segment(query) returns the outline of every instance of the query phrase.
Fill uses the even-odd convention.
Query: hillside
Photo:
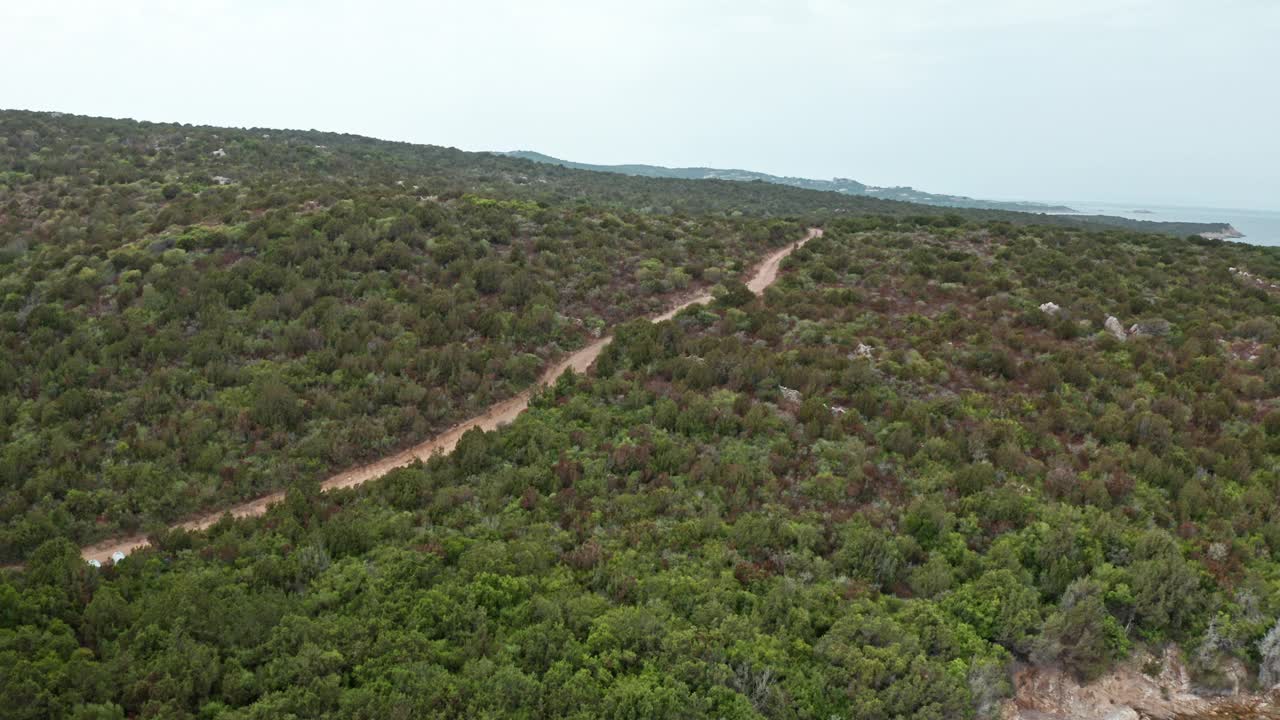
[[[616,322],[667,308],[670,298],[733,276],[764,251],[800,233],[801,226],[781,219],[649,215],[574,202],[555,206],[448,190],[477,169],[449,162],[450,151],[429,148],[413,161],[442,169],[442,176],[410,176],[440,194],[392,179],[394,172],[362,152],[271,141],[270,133],[243,134],[85,121],[29,126],[30,117],[7,115],[0,127],[6,188],[0,273],[0,417],[1,559],[17,560],[50,536],[86,540],[137,531],[372,459],[441,430],[532,383],[549,363]]]
[[[997,718],[1036,676],[1088,682],[1167,647],[1180,647],[1198,692],[1267,689],[1280,672],[1280,250],[1048,216],[912,205],[759,182],[634,177],[314,131],[210,128],[4,111],[0,125],[0,554],[23,567],[0,573],[0,714],[16,718],[813,718]],[[148,543],[118,562],[85,563],[84,544],[141,535]],[[537,381],[564,362],[576,366],[543,388]]]
[[[1203,683],[1233,656],[1256,663],[1254,649],[1280,609],[1272,578],[1280,545],[1274,490],[1280,446],[1279,367],[1275,343],[1277,297],[1236,282],[1221,264],[1229,259],[1279,273],[1275,252],[1132,237],[1121,254],[1091,235],[973,229],[931,233],[890,225],[835,225],[788,261],[781,287],[754,301],[733,296],[660,325],[627,324],[588,376],[568,375],[507,429],[467,433],[454,453],[355,490],[318,495],[301,487],[262,520],[219,523],[206,534],[157,534],[156,548],[98,573],[85,567],[69,543],[43,546],[8,603],[47,668],[74,662],[77,683],[97,688],[85,696],[62,689],[29,706],[33,718],[90,701],[170,717],[197,710],[210,716],[683,717],[966,717],[992,709],[1009,690],[1009,664],[1030,657],[1092,677],[1138,644],[1178,639],[1194,650]],[[1170,333],[1120,341],[1100,329],[1104,313],[1148,319],[1157,308]],[[49,686],[31,651],[20,651],[5,689]],[[1053,315],[1036,309],[1047,298],[1062,304]]]
[[[874,187],[846,178],[825,180],[773,175],[754,171],[700,167],[678,168],[639,164],[601,165],[568,161],[531,151],[510,151],[502,155],[579,169],[639,176],[690,179],[715,179],[748,182],[758,181],[829,192],[953,208],[967,208],[1037,213],[1074,212],[1070,207],[1029,202],[992,201],[960,196],[930,193],[910,187]]]

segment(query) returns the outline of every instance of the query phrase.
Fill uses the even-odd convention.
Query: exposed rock
[[[1129,329],[1129,334],[1134,335],[1157,336],[1165,336],[1169,334],[1171,326],[1168,321],[1161,319],[1153,319],[1133,324]]]
[[[1128,333],[1118,319],[1114,316],[1108,316],[1104,324],[1105,329],[1119,340],[1123,341],[1127,340]]]
[[[1260,276],[1256,276],[1252,273],[1241,268],[1233,267],[1229,267],[1228,271],[1241,280],[1246,281],[1261,289],[1280,289],[1280,284],[1270,282],[1265,278]]]
[[[1197,694],[1191,682],[1189,673],[1177,649],[1170,646],[1160,657],[1141,652],[1107,675],[1083,685],[1063,670],[1036,667],[1026,668],[1017,673],[1015,696],[1004,705],[1001,715],[1004,720],[1131,720],[1135,718],[1170,720],[1195,717],[1250,718],[1274,718],[1277,710],[1274,699],[1266,696],[1242,695],[1208,697]],[[1154,676],[1142,670],[1154,664],[1160,668]]]
[[[228,154],[226,152],[223,148],[219,148],[211,152],[212,157],[220,158],[224,157]]]
[[[873,357],[873,348],[860,342],[854,353],[855,357],[860,357],[870,359]]]
[[[226,185],[231,183],[233,181],[229,178],[224,176],[216,175],[211,178],[216,184],[221,185]]]
[[[1051,302],[1046,302],[1040,305],[1039,308],[1044,314],[1055,315],[1059,313],[1061,309],[1058,305],[1050,301]]]
[[[803,399],[799,391],[779,385],[779,389],[784,399],[789,402],[799,403]]]
[[[1230,224],[1226,224],[1218,230],[1214,231],[1199,232],[1199,236],[1211,240],[1225,240],[1243,238],[1246,236]]]

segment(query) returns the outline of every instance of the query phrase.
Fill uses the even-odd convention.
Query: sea
[[[1132,204],[1086,201],[1065,201],[1061,203],[1084,214],[1101,214],[1117,216],[1138,220],[1229,223],[1246,236],[1235,241],[1266,246],[1280,246],[1280,211],[1268,210]]]

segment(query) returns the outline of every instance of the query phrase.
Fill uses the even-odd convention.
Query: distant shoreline
[[[1219,226],[1222,234],[1216,235],[1218,228],[1211,230],[1211,236],[1218,239],[1242,241],[1248,244],[1263,246],[1280,246],[1280,210],[1272,210],[1241,208],[1222,208],[1198,206],[1152,205],[1133,203],[1116,203],[1097,201],[1074,201],[1067,204],[1086,212],[1081,214],[1102,214],[1121,217],[1140,222],[1147,221],[1198,223],[1207,223]],[[1074,213],[1067,216],[1081,216]]]

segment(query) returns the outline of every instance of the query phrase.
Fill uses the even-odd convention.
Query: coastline
[[[1162,205],[1148,205],[1137,203],[1116,203],[1096,201],[1064,202],[1080,212],[1070,214],[1060,213],[1067,216],[1102,214],[1138,221],[1148,221],[1204,223],[1223,226],[1221,231],[1212,231],[1204,237],[1262,246],[1280,246],[1280,210]]]

